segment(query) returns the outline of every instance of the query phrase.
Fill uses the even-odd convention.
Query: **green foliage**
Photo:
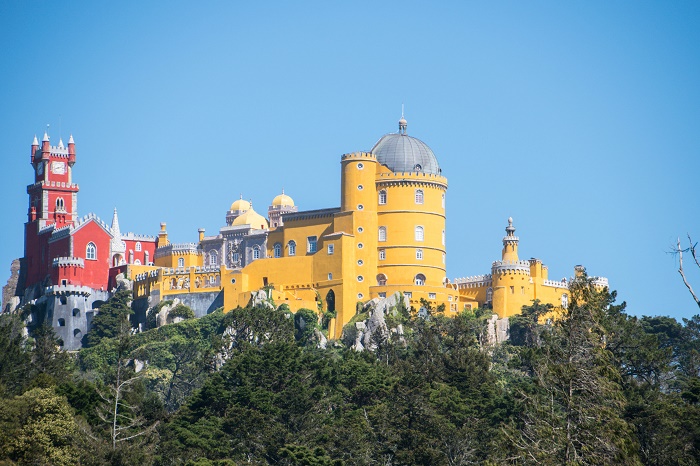
[[[315,330],[319,328],[318,316],[317,313],[312,310],[304,308],[300,308],[294,315],[295,337],[297,343],[303,346],[310,342]]]
[[[184,319],[190,319],[195,317],[193,310],[189,307],[183,304],[179,304],[169,311],[168,315],[173,318],[178,317]]]
[[[71,465],[78,464],[78,451],[73,441],[79,434],[77,425],[70,407],[64,398],[60,397],[50,388],[45,389],[35,388],[11,399],[7,399],[0,403],[0,454],[3,458],[22,464]]]
[[[0,316],[0,396],[5,392],[12,394],[18,394],[26,382],[28,377],[27,369],[30,363],[31,355],[26,351],[25,344],[22,333],[23,331],[23,324],[18,315],[10,314],[4,314]]]
[[[133,313],[129,305],[131,298],[131,290],[118,291],[118,292],[104,304],[99,308],[99,312],[93,318],[90,331],[85,335],[84,346],[88,348],[95,346],[104,338],[114,338],[131,330],[131,325],[128,319]]]

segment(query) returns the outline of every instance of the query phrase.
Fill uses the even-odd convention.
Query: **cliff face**
[[[20,259],[13,259],[11,266],[11,274],[6,284],[2,290],[2,308],[0,308],[0,312],[12,312],[19,303],[19,296],[17,296],[19,281],[20,263]]]

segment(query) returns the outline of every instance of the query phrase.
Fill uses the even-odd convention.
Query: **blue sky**
[[[537,257],[548,263],[552,280],[572,275],[574,264],[585,264],[590,274],[607,276],[631,314],[689,317],[699,312],[677,274],[677,261],[667,253],[677,236],[693,235],[700,241],[697,180],[700,167],[700,2],[155,2],[6,1],[0,4],[0,127],[4,181],[0,186],[4,232],[0,250],[0,281],[5,282],[12,259],[23,255],[23,229],[28,203],[25,186],[31,182],[30,142],[49,125],[53,144],[74,134],[78,156],[73,178],[80,185],[79,214],[93,212],[107,221],[117,206],[122,230],[154,235],[163,220],[173,241],[195,241],[200,226],[213,235],[224,222],[226,209],[242,193],[262,213],[283,187],[303,210],[339,206],[339,157],[344,153],[370,149],[383,134],[394,131],[404,102],[409,133],[431,145],[450,184],[447,199],[447,261],[449,278],[489,273],[491,262],[499,257],[507,217],[514,217],[522,258]],[[700,291],[700,274],[691,269],[695,286]]]

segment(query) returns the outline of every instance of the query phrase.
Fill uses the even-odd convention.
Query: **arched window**
[[[218,266],[218,252],[214,250],[212,250],[211,252],[210,250],[209,261],[209,265],[214,267]]]
[[[377,285],[380,286],[386,286],[387,282],[387,278],[385,274],[380,274],[382,273],[378,274],[376,278],[377,280]]]
[[[386,227],[382,226],[383,227],[379,227],[378,234],[378,241],[382,242],[386,241]]]
[[[415,241],[420,241],[420,242],[424,241],[424,230],[422,226],[416,226],[415,229]]]
[[[419,260],[423,260],[423,250],[421,249],[417,249],[416,252],[416,259]]]
[[[379,195],[378,204],[381,205],[385,205],[387,202],[387,194],[386,190],[381,190],[379,191]]]
[[[96,247],[94,243],[90,242],[87,246],[86,249],[86,259],[91,260],[96,260],[97,256],[96,251]]]
[[[135,265],[141,265],[141,261],[138,259],[137,258],[134,262]]]
[[[414,281],[415,285],[420,286],[421,286],[425,285],[426,277],[422,274],[417,274],[415,277]]]
[[[184,258],[179,258],[178,261],[178,268],[184,268],[185,262]]]
[[[423,204],[424,202],[424,193],[422,189],[416,189],[415,192],[415,203],[418,204]]]
[[[253,260],[256,260],[260,258],[260,247],[256,245],[256,246],[253,247]]]
[[[384,249],[380,249],[379,252],[379,260],[385,260],[386,258],[386,253]]]
[[[486,301],[487,303],[492,301],[493,293],[493,289],[492,287],[488,287],[486,293]]]
[[[139,252],[142,250],[142,246],[140,242],[137,242],[135,245],[135,249],[138,253]]]
[[[281,243],[275,243],[273,247],[274,253],[274,258],[278,258],[282,257],[282,247]]]
[[[292,240],[288,242],[288,252],[289,256],[295,256],[296,252],[296,245],[295,241]]]
[[[56,210],[59,211],[65,211],[65,205],[64,200],[62,197],[58,197],[56,200]]]

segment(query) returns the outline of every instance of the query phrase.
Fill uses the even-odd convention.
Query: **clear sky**
[[[79,215],[93,212],[108,222],[117,206],[122,230],[155,235],[163,220],[173,242],[196,241],[198,227],[216,234],[232,201],[242,193],[261,214],[283,187],[302,210],[339,206],[340,155],[370,148],[383,134],[395,131],[404,102],[409,133],[432,147],[449,182],[447,197],[447,265],[449,278],[489,273],[491,262],[499,258],[506,220],[512,215],[520,241],[520,258],[539,257],[549,266],[551,280],[571,276],[575,264],[585,264],[590,275],[606,275],[632,314],[689,317],[699,312],[677,274],[677,261],[667,253],[677,237],[690,233],[700,240],[698,171],[700,166],[700,2],[584,1],[520,2],[275,2],[144,2],[18,1],[0,2],[0,136],[3,141],[1,203],[0,281],[5,284],[12,259],[23,256],[23,228],[28,206],[26,187],[32,180],[29,144],[50,125],[52,145],[73,133],[78,151],[73,180],[80,185]],[[700,272],[690,276],[700,292]]]

